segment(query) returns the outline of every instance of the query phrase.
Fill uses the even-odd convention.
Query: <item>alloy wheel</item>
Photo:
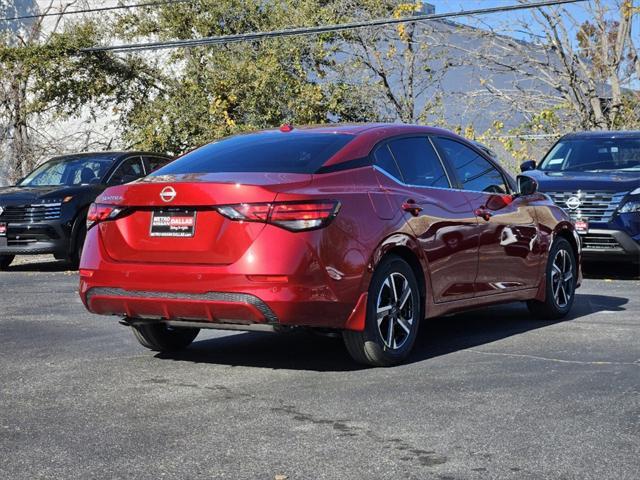
[[[414,293],[409,282],[405,276],[395,271],[389,275],[382,284],[377,298],[376,309],[376,317],[379,334],[386,348],[392,350],[400,349],[409,338],[414,320]]]
[[[557,252],[552,264],[551,275],[551,283],[553,295],[556,303],[560,308],[566,307],[569,303],[573,294],[574,287],[573,270],[573,265],[570,253],[564,249],[557,250]]]

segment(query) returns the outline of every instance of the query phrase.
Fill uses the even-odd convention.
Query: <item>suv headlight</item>
[[[620,209],[619,208],[619,213],[633,213],[640,212],[640,198],[633,198],[624,203]]]

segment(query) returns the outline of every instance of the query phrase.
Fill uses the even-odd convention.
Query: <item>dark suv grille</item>
[[[58,219],[61,215],[61,203],[51,203],[49,204],[38,204],[22,206],[5,206],[3,212],[0,216],[0,221],[6,222],[25,223],[32,223]]]
[[[574,220],[578,218],[584,218],[591,222],[609,222],[621,201],[627,192],[584,191],[580,190],[576,192],[546,192],[558,206],[564,209],[570,216]],[[572,202],[566,203],[570,200],[575,198],[579,200],[579,206],[570,207]]]
[[[622,250],[622,247],[614,237],[608,234],[604,234],[588,233],[582,237],[582,247],[586,249],[605,250]]]

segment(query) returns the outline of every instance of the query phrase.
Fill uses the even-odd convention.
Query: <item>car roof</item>
[[[324,167],[335,165],[347,161],[367,156],[379,142],[393,137],[416,134],[423,135],[440,135],[455,139],[477,150],[480,148],[468,140],[450,131],[436,127],[395,123],[374,123],[370,124],[342,124],[310,128],[309,130],[322,132],[349,133],[357,137],[324,163]]]
[[[247,133],[274,132],[279,131],[284,133],[288,133],[298,131],[323,134],[330,133],[337,133],[357,135],[370,131],[391,130],[400,134],[404,131],[409,132],[413,132],[417,129],[421,131],[435,133],[441,133],[445,132],[449,134],[452,133],[435,127],[396,123],[331,123],[327,124],[306,125],[304,126],[291,125],[292,130],[283,132],[282,128],[270,129],[254,132]]]
[[[562,139],[580,139],[578,138],[587,139],[591,138],[596,139],[604,139],[608,138],[612,139],[617,138],[640,138],[640,131],[583,131],[581,132],[574,132],[563,136]]]
[[[109,160],[118,160],[126,156],[144,155],[151,156],[159,156],[168,158],[172,158],[165,154],[141,151],[104,151],[100,152],[87,152],[71,154],[66,154],[54,156],[50,160],[66,159],[73,160],[71,159],[94,158]]]

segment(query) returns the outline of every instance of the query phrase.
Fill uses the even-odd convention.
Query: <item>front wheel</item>
[[[363,332],[343,331],[343,338],[348,351],[358,363],[374,366],[389,366],[400,363],[411,353],[417,334],[419,323],[422,316],[421,297],[418,284],[412,269],[404,259],[394,255],[390,255],[382,260],[373,275],[368,294],[365,328]]]
[[[6,270],[10,265],[14,259],[16,257],[13,255],[0,255],[0,270]]]
[[[134,335],[140,344],[151,350],[161,352],[170,352],[184,349],[191,344],[198,334],[200,329],[196,328],[183,328],[171,327],[163,323],[148,323],[150,324],[132,325]]]
[[[550,251],[545,272],[546,290],[545,300],[541,302],[536,300],[531,300],[527,302],[528,309],[536,318],[546,320],[557,320],[566,316],[570,310],[574,300],[577,277],[577,268],[575,255],[569,242],[563,238],[557,238],[554,242]]]

